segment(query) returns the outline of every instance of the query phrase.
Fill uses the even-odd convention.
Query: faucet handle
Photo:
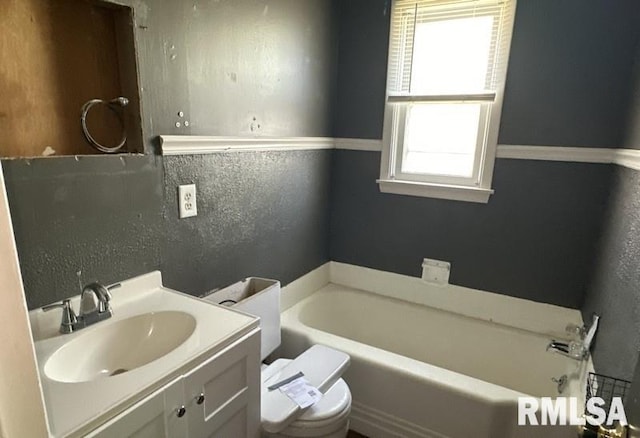
[[[586,334],[586,330],[585,326],[581,326],[576,324],[571,323],[567,325],[565,329],[566,333],[578,337],[583,340]]]
[[[71,299],[65,299],[60,303],[56,303],[47,305],[42,307],[42,310],[45,312],[58,308],[62,308],[62,315],[60,327],[60,333],[70,333],[74,330],[74,326],[77,322],[77,318],[71,306]]]

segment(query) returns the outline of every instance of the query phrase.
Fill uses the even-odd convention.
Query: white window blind
[[[500,56],[508,47],[513,14],[511,1],[471,0],[449,1],[427,0],[397,0],[394,5],[394,12],[391,27],[388,93],[390,102],[424,101],[493,101],[508,60],[506,56]]]
[[[463,187],[481,188],[489,192],[495,151],[514,15],[515,0],[394,0],[392,14],[387,85],[387,106],[385,120],[385,147],[381,171],[381,181],[388,183],[393,180]]]

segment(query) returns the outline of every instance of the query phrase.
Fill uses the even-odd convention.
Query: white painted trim
[[[377,180],[381,192],[386,193],[414,196],[480,203],[488,203],[490,195],[494,193],[494,190],[468,186],[460,186],[410,181],[392,180],[381,180]]]
[[[160,136],[163,155],[180,155],[203,154],[226,152],[273,151],[313,150],[332,149],[336,148],[334,138],[322,137],[286,137],[280,138],[226,137],[204,136]]]
[[[579,147],[549,146],[514,145],[498,145],[498,151],[497,158],[570,162],[578,162],[608,164],[614,164],[636,170],[640,170],[640,150],[630,149],[597,148]]]
[[[635,170],[640,171],[640,150],[628,149],[617,149],[615,157],[615,164],[631,169]]]
[[[572,147],[548,146],[514,145],[498,145],[497,154],[497,158],[514,159],[552,161],[574,162],[597,163],[613,163],[615,158],[616,149]]]
[[[341,150],[349,150],[372,151],[378,152],[382,151],[382,139],[367,139],[345,138],[335,138],[335,148]]]
[[[0,165],[0,260],[0,289],[2,293],[2,304],[0,308],[0,318],[3,322],[3,339],[7,340],[3,345],[3,350],[0,359],[0,436],[18,436],[41,437],[50,436],[45,405],[43,398],[40,378],[27,310],[22,279],[2,170]]]
[[[204,154],[225,152],[323,150],[333,149],[381,152],[383,143],[381,139],[342,138],[320,137],[290,137],[274,138],[198,136],[182,136],[164,135],[160,136],[163,155],[175,155]],[[597,148],[585,147],[518,145],[498,144],[496,158],[507,159],[614,164],[640,171],[640,150],[630,149]]]

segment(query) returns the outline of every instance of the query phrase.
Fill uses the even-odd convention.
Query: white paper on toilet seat
[[[322,398],[322,393],[315,387],[309,384],[309,383],[304,377],[300,377],[280,387],[279,390],[289,397],[289,398],[301,408],[306,408],[315,404]]]

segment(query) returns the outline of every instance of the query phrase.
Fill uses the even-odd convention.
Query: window
[[[515,5],[515,0],[394,0],[391,21],[387,93],[380,189],[385,192],[480,202],[487,202],[492,191],[491,184]]]

